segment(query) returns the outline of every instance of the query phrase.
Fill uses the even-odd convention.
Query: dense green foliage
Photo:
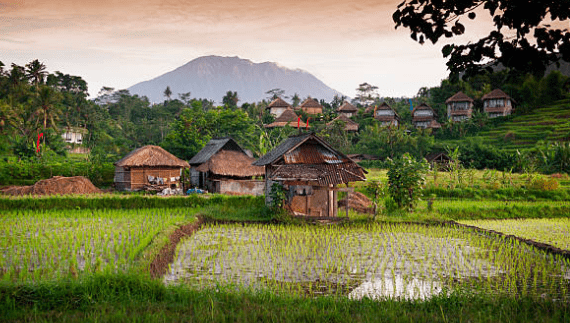
[[[418,161],[414,159],[407,153],[402,156],[391,161],[388,170],[388,191],[390,196],[399,207],[412,211],[415,203],[421,194],[420,190],[422,185],[425,183],[425,179],[429,166],[425,159]]]

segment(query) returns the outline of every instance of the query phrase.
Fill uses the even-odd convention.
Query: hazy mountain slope
[[[260,101],[268,96],[264,93],[269,90],[277,88],[285,90],[285,95],[291,97],[296,93],[302,98],[309,96],[330,101],[338,92],[329,87],[308,72],[288,69],[271,62],[259,63],[254,63],[248,60],[234,57],[206,56],[197,58],[182,66],[170,72],[166,73],[151,80],[135,84],[128,89],[131,94],[146,95],[153,102],[161,102],[165,100],[164,91],[168,85],[172,92],[172,98],[177,98],[179,93],[191,92],[191,96],[195,98],[204,98],[211,99],[219,103],[227,91],[238,91],[239,103]]]

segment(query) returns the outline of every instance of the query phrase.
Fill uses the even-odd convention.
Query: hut
[[[283,112],[289,108],[292,109],[292,107],[290,104],[278,97],[278,98],[274,99],[265,109],[270,111],[269,112],[277,118],[280,117]]]
[[[301,110],[308,114],[315,115],[321,114],[323,113],[323,109],[322,105],[318,103],[315,99],[310,98],[309,96],[300,106],[295,109],[300,110]]]
[[[279,117],[275,119],[275,121],[270,124],[264,125],[265,128],[270,128],[283,127],[288,126],[296,128],[307,128],[306,124],[300,120],[296,113],[291,108],[287,108]]]
[[[338,110],[339,115],[343,115],[348,118],[349,118],[355,115],[358,111],[358,109],[347,101],[346,101],[338,108],[337,112]]]
[[[412,122],[416,128],[441,128],[441,126],[436,120],[437,115],[431,107],[425,103],[421,103],[421,104],[415,107],[412,112]]]
[[[210,140],[203,149],[194,156],[189,162],[191,169],[191,184],[196,187],[204,188],[211,192],[218,193],[237,195],[247,194],[252,195],[263,195],[264,181],[255,178],[262,178],[265,174],[264,168],[252,165],[255,159],[247,155],[245,151],[240,147],[234,139],[228,137]]]
[[[350,119],[349,119],[346,115],[342,114],[325,125],[328,127],[332,126],[335,122],[336,121],[340,121],[344,122],[345,126],[344,125],[344,130],[348,132],[354,132],[358,131],[359,127],[359,124]]]
[[[486,94],[482,97],[484,112],[488,114],[489,118],[493,118],[498,117],[510,115],[512,113],[514,100],[509,97],[506,93],[499,89],[496,89]]]
[[[454,121],[461,121],[466,120],[471,118],[473,110],[473,102],[475,101],[465,94],[463,92],[459,91],[445,101],[447,108],[447,112],[448,118]]]
[[[185,161],[178,158],[159,146],[149,145],[137,149],[129,153],[123,158],[115,163],[115,172],[114,181],[116,190],[128,190],[132,191],[145,189],[150,187],[165,188],[175,188],[180,186],[181,180],[182,170],[191,166]]]
[[[337,193],[348,188],[338,188],[337,185],[346,184],[355,181],[364,181],[366,171],[348,157],[333,148],[313,133],[289,137],[278,146],[255,162],[254,165],[265,166],[266,182],[265,181],[266,204],[270,205],[272,201],[271,191],[275,182],[282,185],[286,193],[285,208],[298,215],[304,215],[324,217],[337,217]]]
[[[380,121],[382,126],[398,126],[400,121],[400,117],[393,108],[389,106],[385,101],[381,105],[374,108],[374,118],[379,121]]]
[[[442,152],[433,152],[429,154],[428,154],[425,158],[429,164],[433,167],[437,166],[439,170],[447,170],[451,161],[451,159],[446,153]]]

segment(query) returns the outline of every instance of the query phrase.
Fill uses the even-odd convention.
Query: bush
[[[530,185],[530,188],[536,190],[548,191],[552,191],[558,189],[559,185],[558,181],[554,178],[552,178],[538,177],[533,180]]]

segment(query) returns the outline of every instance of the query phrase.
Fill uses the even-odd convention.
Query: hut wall
[[[114,178],[115,188],[118,190],[126,190],[130,189],[130,172],[123,167],[119,166],[115,166],[115,171]]]
[[[173,184],[180,187],[181,168],[177,167],[132,167],[130,171],[130,190],[138,190],[143,189],[145,185],[149,185],[148,176],[158,177],[165,178],[164,185],[165,187],[169,187]],[[172,181],[171,179],[179,176],[179,179]]]
[[[190,170],[190,178],[191,176],[190,182],[192,187],[200,187],[200,172],[195,169],[195,167],[192,167]]]
[[[336,216],[336,210],[335,206],[336,202],[336,193],[328,189],[328,187],[318,186],[313,186],[291,185],[289,188],[289,198],[288,207],[293,211],[311,216]]]
[[[254,195],[259,196],[264,194],[265,181],[247,180],[220,180],[216,182],[215,189],[216,187],[216,192],[224,194],[249,195]]]

